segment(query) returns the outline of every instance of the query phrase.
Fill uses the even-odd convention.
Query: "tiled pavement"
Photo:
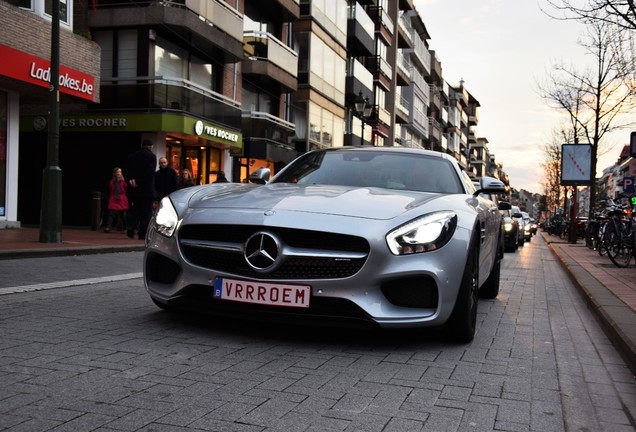
[[[543,237],[575,283],[582,291],[590,307],[597,315],[609,337],[624,357],[628,366],[636,375],[636,267],[624,269],[616,268],[607,257],[587,248],[582,239],[573,245],[554,236],[539,232]],[[0,229],[0,259],[52,256],[74,255],[143,250],[143,241],[128,238],[123,232],[106,233],[87,229],[79,229],[63,228],[61,243],[39,243],[39,227],[27,227],[18,229]]]
[[[570,284],[563,280],[565,274],[540,238],[508,257],[507,267],[502,273],[502,291],[497,301],[480,302],[480,329],[471,346],[454,346],[436,340],[412,341],[396,335],[358,334],[361,339],[317,329],[309,333],[274,326],[242,327],[219,320],[213,322],[155,311],[138,281],[83,288],[46,291],[2,298],[6,332],[1,340],[6,352],[0,378],[0,429],[35,431],[39,430],[164,431],[209,430],[262,431],[435,431],[634,431],[634,381]],[[630,306],[610,303],[615,296],[584,268],[597,258],[585,246],[554,242],[547,236],[547,241],[581,288],[589,291],[588,304],[634,313]],[[41,259],[4,262],[10,267],[49,268],[71,259],[100,261],[98,256],[50,257],[51,252],[71,254],[110,251],[113,234],[65,231],[64,240],[73,242],[40,249]],[[37,231],[25,240],[25,247],[37,241]],[[598,265],[614,276],[615,270],[599,260]],[[123,240],[138,250],[140,241]],[[87,293],[101,301],[87,303]],[[0,232],[0,250],[6,244]]]

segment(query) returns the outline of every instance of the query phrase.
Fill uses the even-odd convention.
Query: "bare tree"
[[[557,19],[578,20],[586,22],[597,21],[601,21],[623,29],[636,30],[636,3],[632,0],[588,0],[584,1],[578,0],[547,0],[547,3],[561,15],[557,16],[549,13],[547,14]]]
[[[562,64],[555,64],[546,84],[539,84],[539,92],[549,105],[565,112],[571,126],[573,142],[577,144],[584,140],[592,146],[591,174],[595,176],[598,157],[607,149],[602,146],[602,139],[607,134],[630,126],[633,124],[623,121],[623,116],[636,108],[636,101],[631,74],[624,67],[621,56],[614,50],[613,40],[618,36],[615,27],[604,21],[590,21],[587,27],[587,34],[578,42],[594,60],[591,68],[583,72],[578,71],[572,67],[567,67]],[[595,180],[590,184],[590,214],[594,208],[596,188]]]
[[[551,143],[545,145],[543,149],[544,159],[541,165],[544,172],[544,178],[542,184],[546,200],[546,210],[552,213],[556,213],[556,209],[559,207],[561,200],[562,187],[560,183],[561,171],[561,156],[560,145],[556,140]]]

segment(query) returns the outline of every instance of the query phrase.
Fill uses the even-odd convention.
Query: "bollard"
[[[100,229],[102,216],[102,193],[98,191],[92,191],[91,210],[91,228],[96,231]]]

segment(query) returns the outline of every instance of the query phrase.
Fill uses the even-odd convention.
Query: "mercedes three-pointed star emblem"
[[[248,238],[245,244],[244,251],[244,256],[246,261],[251,268],[262,273],[273,271],[279,266],[281,259],[280,252],[281,248],[279,239],[273,234],[265,232],[257,232]]]

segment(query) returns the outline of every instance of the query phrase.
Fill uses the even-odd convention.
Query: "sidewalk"
[[[40,231],[38,227],[24,227],[17,229],[0,229],[0,260],[8,259],[54,256],[91,254],[131,251],[142,251],[145,243],[141,240],[127,238],[125,232],[113,231],[106,233],[85,228],[62,229],[62,243],[39,243]]]
[[[595,313],[606,334],[624,358],[632,373],[636,376],[636,269],[633,265],[629,268],[618,268],[611,262],[607,256],[600,256],[597,252],[586,247],[584,240],[579,239],[576,244],[571,244],[557,236],[552,236],[541,231],[540,234],[568,273],[572,281],[582,292],[590,309]]]
[[[597,252],[586,248],[583,239],[574,244],[542,232],[540,234],[560,261],[577,287],[583,292],[590,308],[594,311],[607,334],[625,359],[632,372],[636,375],[636,268],[620,269],[615,267],[606,256],[599,256]],[[144,246],[143,241],[128,238],[124,233],[118,232],[105,233],[88,229],[62,229],[62,243],[39,243],[39,228],[27,228],[16,229],[0,229],[0,260],[5,259],[105,253],[132,251],[142,251]]]

